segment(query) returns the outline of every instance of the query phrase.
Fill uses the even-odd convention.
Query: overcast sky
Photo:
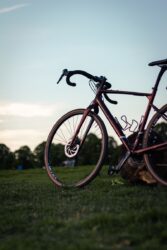
[[[148,67],[147,64],[151,61],[167,58],[167,0],[161,0],[46,0],[0,0],[0,121],[0,143],[5,143],[12,151],[24,145],[30,146],[32,150],[40,143],[45,140],[54,122],[63,114],[71,109],[87,106],[90,102],[93,94],[89,88],[86,79],[80,77],[75,79],[79,82],[75,89],[66,85],[64,80],[60,85],[55,85],[61,73],[62,69],[66,68],[70,70],[81,69],[95,75],[105,75],[112,84],[114,89],[120,89],[137,91],[150,92],[158,71],[158,67]],[[119,101],[119,105],[110,107],[119,118],[122,114],[126,114],[130,120],[134,118],[140,120],[146,100],[146,98],[139,100],[135,98],[124,97],[118,98],[116,95],[115,99]],[[160,106],[166,102],[167,93],[164,89],[167,85],[167,77],[164,76],[158,95],[157,105]]]

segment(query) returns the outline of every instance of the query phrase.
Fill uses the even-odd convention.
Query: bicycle
[[[157,92],[160,81],[167,68],[167,59],[149,63],[149,66],[159,66],[160,68],[155,84],[150,93],[127,91],[117,90],[113,90],[110,84],[104,76],[97,77],[81,70],[69,71],[65,69],[57,82],[58,84],[65,76],[67,84],[74,87],[76,83],[71,82],[70,78],[75,75],[82,75],[89,79],[90,85],[93,89],[95,93],[95,97],[89,106],[84,109],[76,109],[69,112],[62,116],[55,124],[51,130],[47,139],[44,156],[46,169],[50,178],[57,187],[84,187],[98,175],[102,167],[107,150],[108,142],[108,134],[104,123],[98,114],[100,109],[107,119],[127,151],[115,167],[109,166],[109,174],[118,173],[128,159],[142,156],[150,173],[159,183],[167,186],[167,104],[160,108],[156,107],[153,103]],[[105,100],[112,104],[117,104],[117,102],[108,96],[112,94],[119,94],[139,96],[144,96],[148,98],[148,103],[142,120],[139,125],[134,141],[130,143],[125,135],[122,127],[119,122],[112,114],[104,102]],[[93,153],[89,154],[88,146],[91,150],[91,142],[96,141]],[[156,111],[146,126],[151,110]],[[87,151],[87,158],[85,155]]]

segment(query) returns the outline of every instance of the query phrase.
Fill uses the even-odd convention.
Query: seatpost
[[[167,67],[166,66],[162,66],[159,72],[155,85],[153,88],[153,89],[157,90],[159,84],[162,77],[164,73],[167,69]]]

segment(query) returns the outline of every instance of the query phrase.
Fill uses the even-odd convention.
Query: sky
[[[80,77],[74,77],[77,84],[75,88],[67,85],[64,79],[58,86],[56,83],[63,69],[73,70],[80,69],[97,76],[104,75],[112,85],[112,89],[128,90],[146,92],[150,92],[152,88],[159,69],[158,67],[148,67],[148,62],[167,58],[167,14],[167,0],[162,0],[44,0],[0,0],[0,143],[4,143],[13,151],[26,144],[33,150],[37,145],[46,140],[50,130],[59,117],[71,109],[88,107],[94,95],[89,87],[87,79]],[[133,118],[139,121],[147,103],[147,99],[142,97],[114,96],[113,99],[118,100],[118,105],[109,105],[110,109],[118,119],[125,114],[130,122]],[[166,103],[167,91],[167,76],[164,74],[155,103],[159,107]],[[107,125],[108,133],[111,134],[109,126]]]

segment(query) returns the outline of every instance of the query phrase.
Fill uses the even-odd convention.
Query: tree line
[[[33,151],[27,146],[22,146],[17,150],[13,152],[4,144],[2,142],[0,145],[0,169],[14,169],[21,168],[26,169],[43,167],[44,165],[44,152],[45,142],[41,142]]]
[[[17,151],[11,152],[9,148],[4,144],[0,144],[0,169],[15,169],[21,167],[25,169],[34,168],[42,168],[44,165],[44,151],[46,142],[43,142],[36,146],[33,152],[28,146],[22,146]],[[89,134],[87,139],[85,142],[85,147],[82,148],[83,153],[81,158],[78,159],[80,165],[91,164],[97,159],[97,155],[99,155],[99,147],[98,149],[99,142],[99,138],[93,134]],[[120,153],[124,149],[120,146],[119,146],[113,137],[109,136],[108,139],[108,150],[104,164],[110,164],[114,165],[117,164],[119,157]],[[61,144],[52,144],[51,161],[51,165],[61,165],[64,160],[64,146]],[[163,140],[167,140],[167,123],[160,123],[156,125],[154,132],[154,137],[156,133],[156,135],[159,140],[163,138]]]
[[[0,170],[3,169],[21,169],[40,168],[44,167],[44,151],[46,142],[43,142],[38,145],[37,145],[33,151],[27,146],[22,146],[17,150],[13,152],[6,145],[2,143],[0,145]],[[88,140],[87,144],[84,150],[84,156],[81,163],[83,164],[87,163],[89,161],[93,162],[93,158],[97,159],[95,154],[99,151],[96,149],[97,143],[97,138],[94,138],[94,136],[90,135],[90,140]],[[117,160],[119,153],[119,147],[113,137],[109,137],[108,144],[108,150],[105,164],[111,163],[114,164],[118,161]],[[52,148],[54,148],[54,152],[56,153],[56,157],[53,157],[57,160],[53,163],[59,165],[64,159],[64,146],[60,144],[55,144],[57,145],[52,145]]]

